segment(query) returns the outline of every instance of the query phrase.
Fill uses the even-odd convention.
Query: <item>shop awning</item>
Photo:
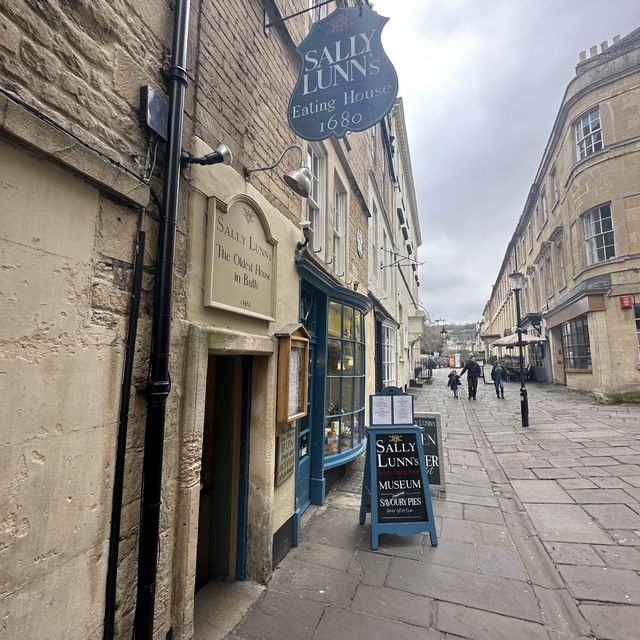
[[[514,333],[497,340],[492,343],[492,346],[503,346],[509,348],[533,343],[545,342],[548,340],[541,336],[534,336],[526,333],[522,333],[522,343],[518,342],[518,333]]]

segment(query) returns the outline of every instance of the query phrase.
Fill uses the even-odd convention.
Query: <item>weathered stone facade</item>
[[[0,5],[0,267],[4,320],[0,334],[0,376],[5,407],[0,423],[0,638],[91,640],[102,637],[118,416],[137,233],[146,230],[142,300],[130,397],[116,611],[116,638],[130,637],[135,608],[141,472],[146,402],[135,390],[147,377],[164,144],[139,125],[139,88],[147,84],[163,94],[173,23],[172,2],[79,2],[18,0]],[[311,26],[307,13],[263,34],[263,2],[192,0],[190,12],[188,72],[191,76],[186,97],[183,148],[200,156],[224,142],[235,154],[231,167],[185,167],[182,175],[173,278],[171,385],[166,419],[155,619],[156,637],[190,638],[193,633],[199,502],[210,357],[252,359],[245,572],[248,580],[266,581],[272,570],[274,535],[293,518],[296,476],[275,487],[276,438],[284,427],[274,420],[278,345],[273,333],[299,319],[300,278],[295,265],[296,245],[303,239],[298,223],[307,217],[306,202],[287,188],[280,175],[298,164],[292,151],[276,170],[244,176],[242,170],[271,164],[288,144],[299,143],[286,125],[287,100],[297,74],[298,58],[294,48]],[[344,270],[332,263],[332,205],[328,197],[322,247],[313,262],[336,286],[369,294],[368,228],[373,187],[399,253],[406,252],[395,213],[398,197],[389,174],[395,156],[381,128],[404,130],[399,111],[376,128],[374,143],[368,131],[318,145],[326,155],[329,195],[335,179],[347,190]],[[228,202],[240,195],[256,205],[276,243],[274,320],[267,321],[203,305],[203,285],[211,199]],[[420,239],[406,137],[402,153],[405,195],[413,227],[414,251]],[[385,303],[389,315],[403,328],[418,286],[409,272],[410,296]],[[367,393],[374,391],[375,331],[367,319]],[[268,4],[273,19],[297,11],[307,4],[293,0]],[[358,231],[365,237],[362,257],[356,251]],[[398,372],[398,385],[407,383],[406,368]]]
[[[488,344],[515,326],[515,306],[510,292],[509,273],[517,269],[526,276],[522,296],[522,316],[540,320],[546,335],[544,368],[549,380],[594,393],[599,399],[620,398],[640,391],[640,357],[637,319],[640,316],[640,199],[640,33],[639,29],[610,46],[604,43],[600,53],[583,54],[576,70],[576,78],[569,84],[527,202],[506,253],[492,295],[485,308],[481,331]],[[574,342],[575,320],[583,318],[588,324],[588,335],[579,328],[581,345]],[[623,310],[621,296],[631,296],[631,307]]]

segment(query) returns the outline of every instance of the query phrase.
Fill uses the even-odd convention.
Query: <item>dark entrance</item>
[[[200,500],[196,574],[196,590],[211,580],[231,581],[244,578],[246,527],[249,417],[250,413],[250,382],[251,358],[210,355],[208,363],[200,488]]]

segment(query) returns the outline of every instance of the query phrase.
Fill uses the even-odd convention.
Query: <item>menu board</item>
[[[444,470],[441,465],[442,461],[442,438],[440,426],[440,414],[433,413],[429,414],[425,414],[415,413],[415,422],[422,432],[422,440],[429,483],[430,487],[444,490]]]
[[[422,480],[419,451],[417,443],[418,433],[375,433],[375,481],[377,491],[373,493],[377,502],[378,523],[413,522],[424,522],[428,520],[426,507],[425,490]]]
[[[301,377],[303,366],[304,349],[293,345],[291,351],[289,377],[289,387],[288,410],[289,415],[293,415],[298,413],[303,410],[301,403],[301,385],[305,382]]]
[[[392,424],[392,396],[372,395],[371,398],[371,425],[388,425]]]

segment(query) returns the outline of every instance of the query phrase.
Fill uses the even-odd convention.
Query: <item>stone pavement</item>
[[[506,384],[505,400],[497,400],[492,386],[480,382],[477,402],[469,401],[464,390],[457,401],[445,387],[446,370],[436,370],[433,384],[416,391],[416,410],[441,412],[445,451],[446,492],[433,500],[440,545],[431,548],[427,535],[381,536],[379,552],[370,551],[370,518],[363,527],[358,524],[362,463],[329,495],[326,505],[314,511],[303,529],[303,541],[278,565],[268,586],[254,606],[229,636],[227,640],[339,640],[407,639],[442,640],[560,640],[585,639],[638,640],[640,636],[640,405],[605,406],[558,386],[529,383],[530,428],[520,427],[519,383]]]

